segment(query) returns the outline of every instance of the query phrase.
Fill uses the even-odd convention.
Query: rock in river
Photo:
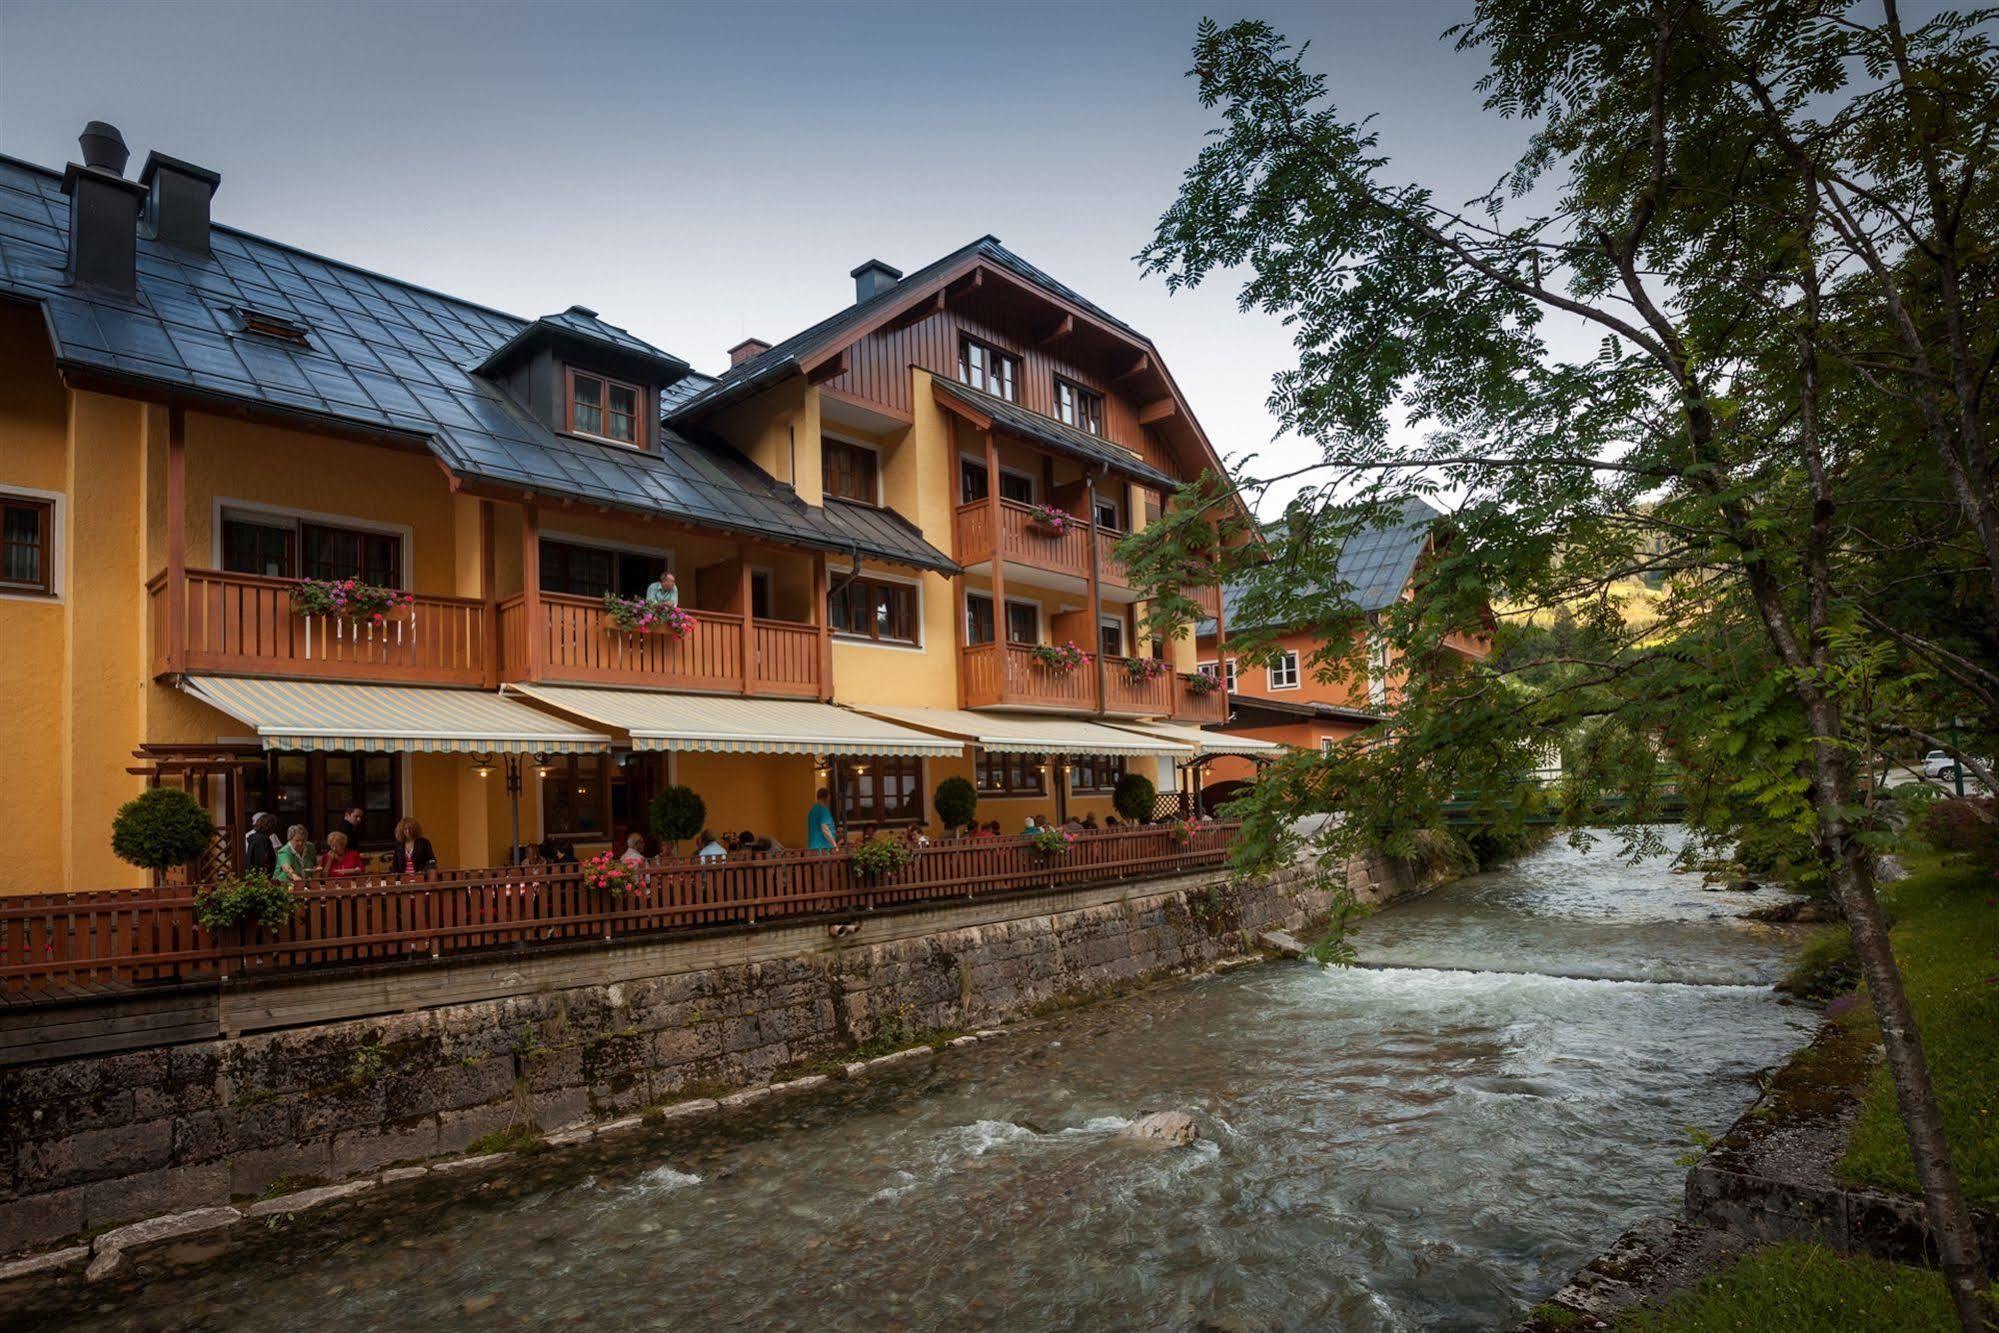
[[[1135,1121],[1120,1131],[1120,1136],[1162,1146],[1177,1147],[1190,1146],[1201,1138],[1197,1125],[1191,1116],[1181,1112],[1164,1111],[1152,1113]]]

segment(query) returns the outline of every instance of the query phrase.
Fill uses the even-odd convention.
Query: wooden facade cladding
[[[1084,366],[1063,358],[1063,349],[1074,335],[1059,333],[1044,343],[1046,335],[1062,326],[1048,316],[1001,304],[983,288],[954,296],[913,323],[897,328],[876,328],[844,350],[845,370],[822,382],[843,394],[907,414],[914,412],[912,365],[949,380],[958,379],[959,338],[967,335],[1020,358],[1019,405],[1053,418],[1056,376],[1103,395],[1105,403],[1104,439],[1136,452],[1146,463],[1176,476],[1181,470],[1140,421],[1141,404],[1134,402],[1116,378],[1125,367]]]

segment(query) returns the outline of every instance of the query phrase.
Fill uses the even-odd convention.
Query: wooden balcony
[[[1030,646],[987,643],[965,647],[963,654],[963,682],[967,707],[1017,707],[1094,713],[1096,706],[1096,673],[1093,661],[1066,673],[1035,662]]]
[[[686,636],[618,630],[600,600],[543,592],[538,625],[530,626],[525,596],[517,595],[498,604],[502,679],[643,687],[714,693],[821,698],[821,634],[815,625],[756,618],[745,633],[744,616],[688,609],[694,626]],[[531,662],[532,635],[539,635],[540,668]]]
[[[1194,725],[1220,724],[1227,719],[1227,695],[1225,689],[1218,685],[1203,695],[1196,693],[1184,677],[1176,675],[1173,679],[1174,690],[1172,716],[1174,720]]]
[[[1171,715],[1176,678],[1171,671],[1146,679],[1134,678],[1125,658],[1108,658],[1105,663],[1105,712],[1112,715],[1129,716],[1166,717]]]
[[[1188,589],[1187,594],[1199,609],[1202,617],[1209,620],[1218,619],[1221,604],[1220,587],[1211,584]]]
[[[989,561],[997,554],[1009,564],[1088,580],[1093,545],[1102,582],[1128,587],[1129,574],[1110,552],[1122,534],[1090,530],[1080,518],[1063,533],[1053,533],[1034,521],[1035,506],[1002,499],[998,508],[1000,530],[995,538],[993,505],[987,499],[959,506],[955,511],[954,529],[955,559],[967,567]]]
[[[191,568],[184,575],[184,605],[178,627],[172,614],[168,572],[148,581],[153,667],[156,676],[176,672],[274,676],[390,683],[479,686],[487,679],[487,604],[477,599],[417,595],[414,602],[377,625],[337,616],[308,616],[293,608],[292,593],[301,581]]]

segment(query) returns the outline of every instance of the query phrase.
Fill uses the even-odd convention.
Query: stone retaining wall
[[[315,1002],[414,1009],[0,1069],[0,1254],[14,1253],[139,1218],[254,1196],[279,1180],[334,1181],[465,1149],[486,1134],[531,1122],[545,1131],[776,1077],[878,1037],[977,1027],[1252,952],[1258,931],[1301,928],[1328,909],[1330,895],[1302,871],[1286,871],[1246,886],[1212,875],[1105,888],[1093,894],[926,911],[921,918],[870,918],[861,935],[842,940],[794,927],[786,956],[757,956],[774,945],[769,934],[602,950],[535,962],[472,963],[277,985],[255,1008],[301,1015]],[[1371,901],[1418,887],[1404,872],[1372,865],[1350,870],[1355,890]],[[425,1004],[423,994],[455,986],[477,1000]]]

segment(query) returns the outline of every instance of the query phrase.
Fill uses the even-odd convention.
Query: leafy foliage
[[[705,803],[698,793],[683,785],[670,785],[660,790],[649,805],[649,818],[654,835],[671,844],[696,836],[705,825],[707,816]]]
[[[122,860],[148,870],[163,871],[186,864],[208,848],[215,832],[212,818],[191,794],[175,788],[159,787],[146,790],[123,805],[113,818],[112,849]]]
[[[297,910],[298,899],[289,881],[274,879],[259,870],[222,879],[200,893],[195,902],[195,918],[204,929],[214,930],[256,924],[269,928],[281,927],[289,922]]]
[[[1066,854],[1076,841],[1076,835],[1058,827],[1038,827],[1025,835],[1030,845],[1045,858],[1052,859]]]
[[[1985,865],[1999,862],[1999,815],[1995,815],[1995,801],[1989,797],[1968,797],[1936,800],[1924,810],[1920,824],[1921,837],[1937,850],[1966,853]]]
[[[914,856],[912,849],[899,837],[888,833],[879,833],[854,848],[850,854],[850,863],[855,875],[867,877],[877,877],[891,875],[910,864]]]
[[[1121,817],[1131,821],[1145,821],[1152,818],[1156,805],[1156,789],[1152,781],[1140,773],[1128,772],[1121,777],[1113,789],[1112,799],[1114,808]]]
[[[978,803],[977,791],[971,782],[959,775],[946,778],[938,784],[933,797],[933,806],[938,817],[947,828],[961,828],[971,823],[976,815]]]

